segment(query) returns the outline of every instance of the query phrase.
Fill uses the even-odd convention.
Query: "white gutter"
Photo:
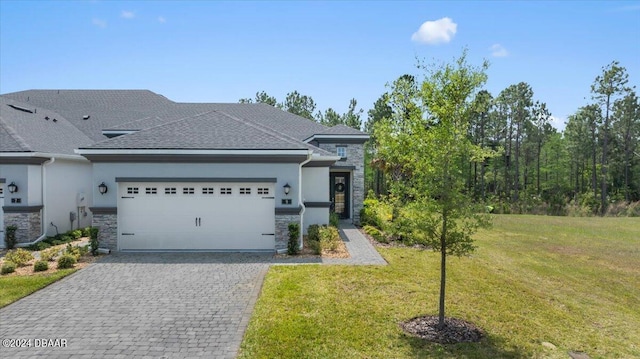
[[[35,240],[31,242],[20,243],[15,246],[20,247],[26,247],[37,243],[46,238],[46,228],[48,221],[47,215],[46,190],[46,167],[54,163],[56,159],[55,157],[51,157],[48,161],[44,162],[41,169],[41,176],[42,198],[42,205],[43,203],[41,222],[42,226],[42,234]]]
[[[303,234],[304,230],[303,226],[304,220],[304,214],[306,210],[302,196],[302,167],[306,164],[311,161],[313,152],[308,155],[306,160],[300,163],[299,168],[299,179],[298,184],[299,190],[298,188],[299,193],[298,197],[299,201],[299,204],[302,208],[300,215],[300,229],[299,240],[300,244],[299,248],[302,249],[304,244],[303,241]]]
[[[170,155],[174,154],[179,155],[254,155],[308,155],[310,150],[306,149],[294,150],[197,150],[175,149],[75,149],[75,153],[82,155],[105,155],[109,154],[130,155]]]
[[[14,153],[0,153],[0,157],[14,157],[12,158],[19,157],[29,158],[36,157],[45,157],[51,159],[55,158],[59,159],[76,161],[85,162],[90,162],[85,158],[78,155],[56,154],[49,153],[35,152],[21,152],[17,153],[13,152]]]

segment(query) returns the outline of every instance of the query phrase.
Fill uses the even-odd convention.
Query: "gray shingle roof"
[[[248,122],[232,117],[220,112],[212,111],[207,113],[171,122],[140,131],[132,134],[116,137],[112,139],[100,142],[88,147],[92,149],[202,149],[249,150],[264,149],[275,150],[308,149],[303,143],[270,133]]]
[[[58,113],[42,108],[34,108],[31,104],[14,101],[0,96],[0,152],[46,152],[62,154],[75,154],[73,149],[90,144],[94,142]],[[27,109],[34,112],[27,112],[15,108]]]
[[[339,124],[320,132],[314,134],[331,135],[367,135],[367,134],[361,131],[348,126],[341,124]]]
[[[329,128],[315,122],[265,104],[211,103],[176,103],[162,96],[147,90],[28,90],[1,95],[5,100],[20,101],[30,107],[39,108],[39,113],[45,109],[54,112],[68,124],[77,129],[69,135],[82,131],[81,140],[65,142],[69,143],[83,143],[77,147],[89,148],[114,148],[119,145],[123,148],[219,148],[265,148],[269,146],[283,146],[287,143],[288,148],[309,148],[322,155],[332,155],[302,141],[316,134],[348,134],[361,133],[345,126]],[[214,134],[224,136],[222,129],[217,129],[216,124],[225,123],[230,127],[226,130],[238,134],[242,133],[240,127],[254,136],[241,135],[235,138],[222,139],[213,139]],[[106,141],[102,130],[146,130],[150,130],[122,136]],[[3,130],[2,138],[8,138],[1,145],[15,149],[22,148],[20,142]],[[186,128],[189,123],[211,130],[205,134],[194,133],[193,129]],[[199,140],[194,143],[189,136],[183,136],[180,132],[196,136]],[[40,136],[46,136],[46,132],[34,127],[34,132],[40,132]],[[22,128],[15,131],[22,136]],[[212,124],[204,124],[206,118]],[[65,147],[65,154],[70,151]],[[140,145],[133,142],[141,141]],[[274,138],[280,139],[274,142]],[[255,141],[267,141],[261,143]]]

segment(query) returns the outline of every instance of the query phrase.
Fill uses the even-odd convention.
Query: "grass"
[[[439,259],[435,252],[401,248],[378,249],[390,266],[276,266],[269,271],[241,348],[241,358],[568,358],[567,351],[584,351],[592,358],[640,358],[640,220],[632,218],[585,218],[505,215],[495,217],[493,229],[476,234],[478,249],[471,257],[451,257],[448,262],[447,315],[472,321],[486,331],[486,337],[480,343],[448,345],[426,343],[403,334],[397,323],[422,314],[437,314]],[[542,341],[556,345],[556,350],[544,347]]]
[[[68,269],[64,270],[59,270],[51,274],[38,274],[26,276],[6,276],[0,277],[0,308],[4,307],[22,298],[55,282],[68,275],[73,273],[78,269]]]

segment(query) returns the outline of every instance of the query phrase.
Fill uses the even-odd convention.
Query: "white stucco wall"
[[[290,207],[294,208],[299,204],[298,195],[299,163],[252,163],[240,164],[232,163],[228,164],[220,163],[98,163],[93,163],[93,181],[91,185],[91,190],[93,194],[93,207],[117,207],[117,190],[118,186],[115,181],[116,177],[172,177],[182,178],[186,177],[227,178],[277,178],[275,185],[275,206],[282,208]],[[98,191],[98,186],[103,181],[108,187],[108,192],[102,196]],[[291,187],[290,195],[284,196],[283,187],[287,182]],[[292,205],[281,205],[282,198],[292,198]]]
[[[302,179],[303,183],[302,188],[303,201],[312,202],[325,202],[329,201],[329,167],[302,167]]]
[[[6,164],[0,164],[0,178],[6,178],[6,183],[4,184],[5,206],[27,205],[28,201],[28,165]],[[7,187],[13,181],[18,187],[18,192],[13,194],[9,193]],[[11,203],[11,198],[19,198],[22,200],[20,204]]]
[[[78,193],[84,193],[86,200],[86,209],[91,206],[92,200],[92,168],[89,161],[73,161],[60,159],[56,159],[56,161],[46,167],[46,188],[45,203],[46,211],[45,226],[47,235],[56,235],[55,228],[49,224],[52,222],[57,226],[60,233],[67,231],[71,229],[71,223],[69,219],[70,212],[76,212],[78,218],[80,218],[80,224],[76,218],[73,225],[73,229],[85,227],[91,225],[91,214],[87,209],[87,216],[83,216],[82,212],[78,213],[77,198]]]
[[[42,178],[41,165],[27,165],[28,181],[27,179],[28,184],[26,187],[28,200],[27,201],[28,206],[42,205]]]
[[[309,226],[314,224],[323,225],[327,225],[329,222],[329,208],[306,208],[304,213],[303,220],[303,233],[307,235],[307,230]]]

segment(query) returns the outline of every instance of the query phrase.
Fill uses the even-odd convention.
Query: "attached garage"
[[[159,180],[135,181],[128,179],[118,179],[118,198],[117,202],[118,224],[118,249],[123,251],[132,250],[146,251],[161,250],[264,251],[273,251],[275,244],[275,202],[274,191],[275,179],[266,179],[194,179],[178,181]]]

